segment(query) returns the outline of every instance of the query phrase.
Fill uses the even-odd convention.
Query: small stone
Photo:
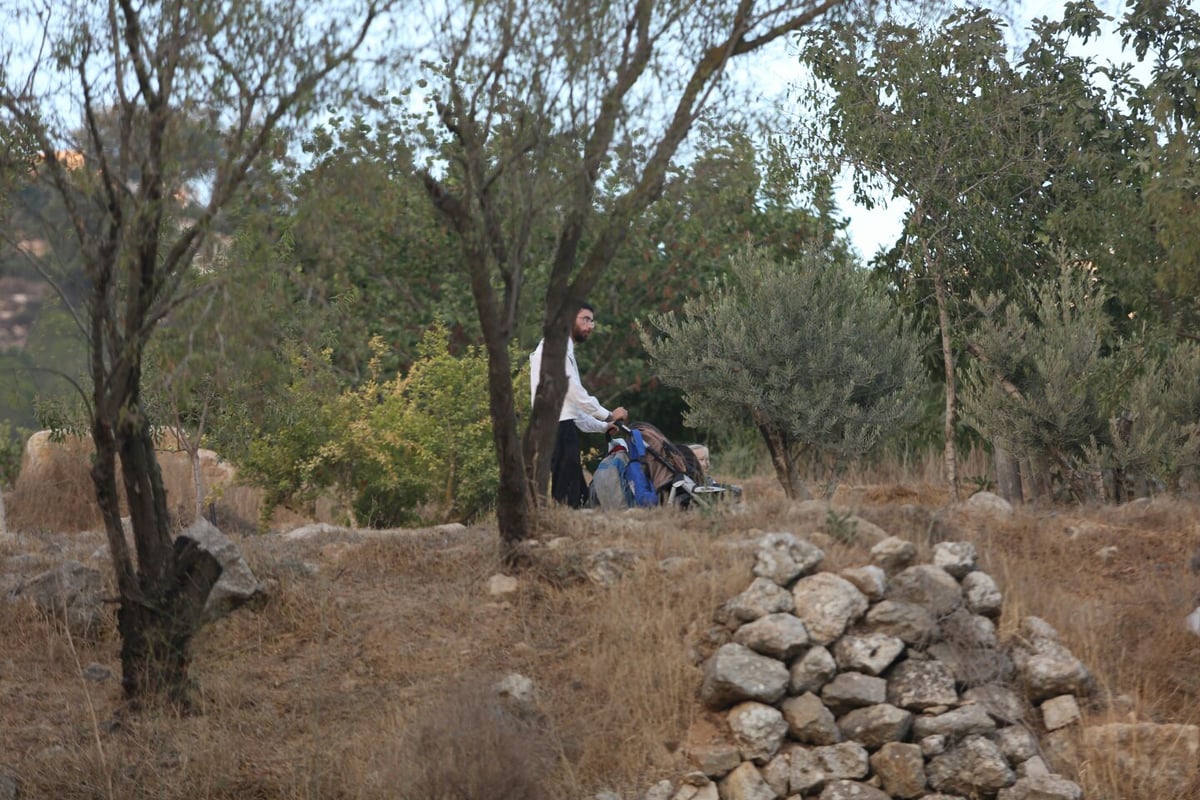
[[[514,577],[503,574],[497,574],[488,579],[488,594],[493,597],[503,596],[514,593],[519,589],[519,581]]]
[[[1049,731],[1058,730],[1081,720],[1081,713],[1076,699],[1073,695],[1068,694],[1055,697],[1045,701],[1041,707],[1045,727]]]

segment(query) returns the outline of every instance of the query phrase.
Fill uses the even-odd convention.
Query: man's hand
[[[611,412],[611,417],[610,421],[614,423],[619,422],[628,422],[628,411],[623,407],[618,407]]]

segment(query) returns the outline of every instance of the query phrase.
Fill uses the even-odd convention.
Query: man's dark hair
[[[587,310],[595,314],[596,312],[594,306],[589,302],[585,301],[580,304],[579,310]]]

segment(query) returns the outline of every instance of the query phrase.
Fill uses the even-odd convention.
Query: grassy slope
[[[276,584],[276,597],[259,612],[241,611],[204,631],[195,646],[198,713],[185,717],[120,714],[118,643],[110,630],[97,642],[79,642],[25,607],[6,606],[0,618],[0,773],[20,777],[27,798],[390,798],[394,797],[585,798],[606,787],[633,796],[658,779],[682,777],[681,741],[701,713],[694,699],[713,609],[747,585],[754,553],[743,544],[768,530],[805,530],[795,512],[765,479],[747,482],[749,501],[745,513],[712,515],[639,512],[613,517],[564,513],[551,517],[540,546],[516,593],[498,600],[487,594],[487,578],[500,571],[494,530],[486,526],[455,532],[424,531],[373,539],[330,534],[298,543],[271,536],[246,538],[242,547],[259,576]],[[1198,539],[1196,505],[1168,500],[1118,509],[1025,509],[1007,521],[987,523],[950,512],[938,491],[896,483],[841,494],[864,518],[927,549],[936,538],[976,541],[983,565],[1005,589],[1004,635],[1027,613],[1045,617],[1098,676],[1102,697],[1127,696],[1087,710],[1090,717],[1200,723],[1200,648],[1179,622],[1195,605],[1195,580],[1186,563]],[[491,713],[486,687],[511,670],[532,677],[539,690],[538,710],[517,723]],[[25,546],[0,545],[0,559],[32,550],[48,565],[70,555],[86,561],[102,540],[88,533],[32,537]],[[585,577],[592,555],[607,546],[633,551],[641,557],[612,589]],[[1139,791],[1098,774],[1083,787],[1088,798],[1132,800]],[[828,548],[829,568],[866,563],[865,550],[835,545]],[[90,664],[108,667],[115,675],[98,683],[83,676]],[[670,555],[688,559],[678,571],[659,566]],[[456,781],[461,795],[437,795]],[[1118,552],[1108,560],[1097,553],[1110,545]]]

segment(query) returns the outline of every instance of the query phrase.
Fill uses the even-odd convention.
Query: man
[[[595,309],[588,303],[583,303],[576,315],[567,344],[566,364],[567,390],[560,412],[554,447],[551,458],[551,495],[554,500],[574,508],[582,507],[587,497],[587,487],[581,463],[580,432],[601,433],[612,430],[616,422],[628,420],[627,410],[622,406],[609,411],[582,386],[574,351],[575,344],[585,342],[595,327]],[[537,345],[530,357],[531,377],[531,402],[537,391],[544,340]]]

